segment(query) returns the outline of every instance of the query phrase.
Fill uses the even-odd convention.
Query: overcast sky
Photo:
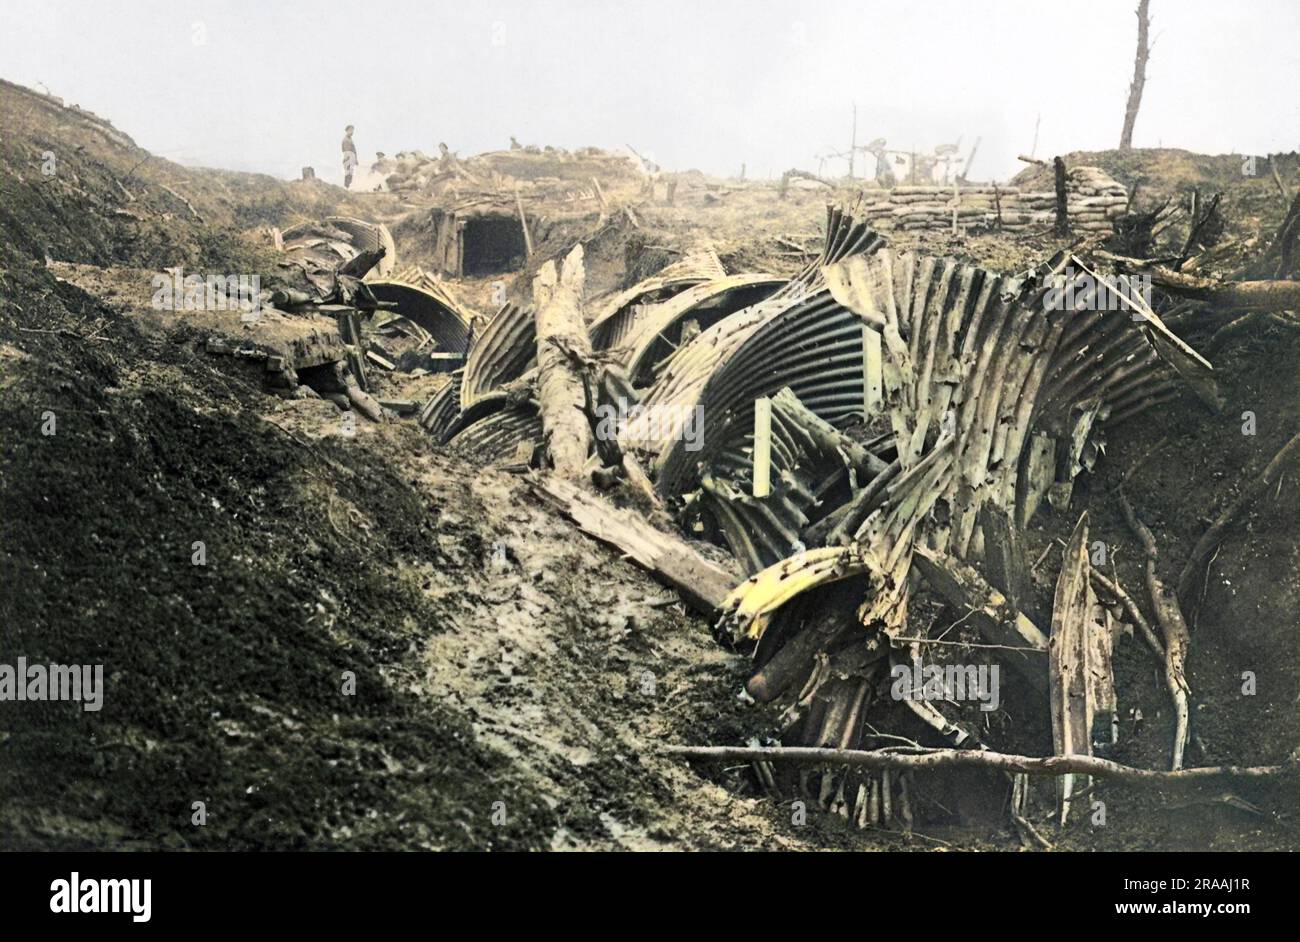
[[[512,133],[525,143],[636,148],[667,167],[731,176],[746,162],[750,176],[819,167],[818,156],[848,147],[856,101],[859,144],[882,136],[893,149],[926,151],[962,136],[962,152],[982,137],[971,178],[1004,179],[1020,169],[1015,154],[1029,151],[1041,115],[1037,155],[1116,146],[1133,62],[1136,0],[900,0],[891,4],[866,0],[709,0],[406,0],[292,3],[269,0],[0,0],[0,77],[49,91],[104,116],[146,148],[180,162],[294,177],[308,164],[326,179],[341,181],[341,129],[352,122],[364,164],[378,151],[435,150],[441,140],[463,155],[506,147]],[[1151,0],[1154,43],[1134,145],[1173,146],[1209,153],[1266,153],[1300,148],[1300,0]]]

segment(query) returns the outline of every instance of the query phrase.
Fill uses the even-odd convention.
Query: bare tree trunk
[[[553,261],[546,262],[534,279],[533,291],[539,372],[537,397],[544,431],[544,438],[551,465],[560,476],[576,480],[582,477],[592,442],[592,435],[586,408],[586,383],[571,354],[590,356],[590,344],[580,307],[584,280],[583,251],[579,244],[564,261],[562,272],[558,275]]]
[[[1119,146],[1120,150],[1131,150],[1133,131],[1140,104],[1145,82],[1145,71],[1149,53],[1148,34],[1150,21],[1149,14],[1149,0],[1140,0],[1137,10],[1138,24],[1138,39],[1135,60],[1134,76],[1130,87],[1122,133]]]

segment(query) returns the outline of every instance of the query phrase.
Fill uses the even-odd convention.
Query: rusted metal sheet
[[[387,226],[380,223],[374,223],[348,216],[330,216],[324,221],[349,234],[351,243],[358,252],[384,249],[384,255],[367,277],[372,280],[383,280],[388,278],[396,268],[397,254],[395,243]]]
[[[536,334],[533,309],[507,302],[487,323],[474,340],[467,357],[459,396],[462,409],[472,404],[487,393],[499,389],[522,375],[536,364]]]
[[[786,282],[770,275],[746,273],[726,276],[689,287],[664,302],[638,305],[624,332],[610,347],[636,385],[652,385],[656,368],[681,345],[683,324],[693,320],[699,329],[706,330],[728,315],[762,301]]]
[[[691,253],[679,261],[667,266],[655,275],[641,281],[604,302],[590,322],[589,329],[594,350],[603,350],[619,345],[627,335],[635,318],[635,305],[665,300],[695,285],[725,277],[726,272],[716,253],[710,249]]]
[[[469,317],[444,288],[427,283],[420,287],[396,281],[376,281],[366,283],[379,301],[396,303],[396,312],[418,324],[432,335],[440,351],[462,353],[467,351],[469,339]]]

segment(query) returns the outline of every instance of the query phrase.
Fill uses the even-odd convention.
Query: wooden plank
[[[1080,518],[1065,551],[1062,568],[1055,591],[1049,643],[1050,697],[1054,752],[1058,756],[1092,755],[1092,730],[1093,710],[1088,679],[1088,629],[1094,604],[1089,575],[1088,540],[1088,520],[1086,511]],[[1066,823],[1075,789],[1074,774],[1061,776],[1058,786],[1061,825]]]
[[[1056,439],[1042,432],[1033,434],[1030,445],[1030,452],[1026,468],[1026,483],[1022,495],[1023,505],[1020,511],[1019,523],[1021,527],[1025,527],[1033,517],[1055,479],[1056,467]]]
[[[882,339],[881,334],[868,325],[863,324],[864,373],[864,411],[868,417],[878,414],[883,410],[883,372]]]
[[[1010,605],[1018,611],[1029,611],[1031,596],[1029,585],[1029,572],[1020,529],[1016,527],[1010,514],[990,503],[986,503],[977,515],[984,537],[984,570],[991,585],[1005,595]]]
[[[771,399],[766,396],[755,401],[754,414],[754,429],[752,495],[756,498],[763,498],[769,496],[771,492],[770,474],[771,470]]]
[[[601,498],[581,489],[571,482],[553,474],[533,481],[532,490],[589,535],[617,549],[632,561],[658,576],[661,580],[681,593],[685,601],[706,616],[717,609],[743,577],[702,556],[684,539],[658,530],[633,511],[616,508]]]

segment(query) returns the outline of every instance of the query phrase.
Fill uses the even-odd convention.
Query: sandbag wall
[[[885,189],[867,189],[862,192],[864,218],[874,225],[908,231],[952,229],[955,212],[957,227],[995,228],[1013,231],[1028,230],[1052,225],[1055,221],[1056,194],[1052,191],[1022,191],[1016,186],[980,185],[906,185]],[[1125,211],[1128,200],[1125,188],[1098,167],[1077,167],[1067,171],[1067,209],[1072,229],[1083,232],[1110,232],[1115,218]]]

